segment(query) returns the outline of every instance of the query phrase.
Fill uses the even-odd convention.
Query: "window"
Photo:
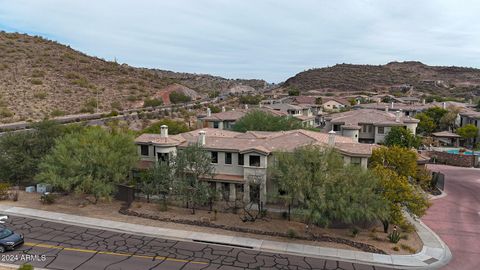
[[[218,152],[211,152],[211,157],[212,161],[211,162],[216,164],[217,162],[218,164]]]
[[[361,165],[361,158],[359,157],[351,157],[351,164],[354,165]]]
[[[168,162],[169,160],[169,154],[167,153],[157,153],[157,157],[159,162]]]
[[[333,131],[340,131],[340,125],[333,125]]]
[[[384,134],[384,127],[378,127],[378,134]]]
[[[218,129],[219,127],[219,122],[218,121],[214,121],[213,124],[213,128]]]
[[[232,164],[232,153],[226,152],[225,155],[225,164]]]
[[[238,154],[238,165],[244,165],[244,155],[242,154]]]
[[[149,146],[147,145],[140,145],[141,149],[141,155],[144,156],[148,156],[149,154]]]
[[[260,156],[254,155],[250,155],[249,158],[249,166],[256,167],[260,167]]]

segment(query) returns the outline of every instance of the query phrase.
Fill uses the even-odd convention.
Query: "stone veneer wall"
[[[438,163],[455,166],[468,167],[472,167],[474,164],[475,156],[469,155],[457,154],[453,154],[445,152],[435,151],[428,151],[428,155],[433,158],[434,156],[437,164]]]

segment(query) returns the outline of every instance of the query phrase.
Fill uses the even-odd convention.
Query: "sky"
[[[135,66],[216,75],[228,78],[251,78],[264,79],[270,82],[281,82],[303,70],[334,65],[338,63],[369,64],[384,64],[389,62],[414,60],[433,65],[480,67],[480,1],[450,0],[377,0],[223,0],[0,0],[0,30],[38,35],[54,40],[90,55]]]

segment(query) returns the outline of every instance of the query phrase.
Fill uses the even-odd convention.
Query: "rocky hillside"
[[[155,97],[160,92],[170,85],[183,86],[196,92],[191,94],[205,96],[212,91],[223,92],[238,85],[247,85],[259,90],[267,84],[262,80],[231,80],[209,75],[182,73],[152,69],[136,68],[86,55],[62,44],[39,37],[35,37],[22,34],[0,32],[0,122],[8,122],[24,120],[34,120],[48,117],[85,112],[93,112],[96,108],[97,96],[99,101],[99,110],[105,112],[141,106],[145,99]]]
[[[316,90],[326,92],[342,92],[346,91],[353,92],[371,91],[378,92],[387,92],[404,91],[412,86],[414,91],[432,94],[448,96],[462,97],[480,94],[480,69],[457,67],[429,66],[419,62],[411,62],[392,62],[385,65],[363,65],[339,64],[332,67],[313,69],[302,72],[286,80],[283,86],[298,89],[303,92],[311,90]]]

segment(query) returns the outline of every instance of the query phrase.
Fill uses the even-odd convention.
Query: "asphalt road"
[[[25,235],[25,245],[14,251],[0,254],[0,262],[18,264],[29,263],[37,267],[52,269],[79,270],[93,270],[108,269],[113,270],[126,269],[133,270],[156,269],[172,270],[181,269],[187,270],[216,269],[228,270],[241,269],[311,269],[379,270],[388,268],[377,267],[313,258],[308,258],[260,252],[246,249],[200,243],[174,241],[156,238],[81,227],[26,218],[10,216],[7,227]]]
[[[450,263],[442,269],[459,270],[475,270],[480,269],[480,169],[476,169],[437,165],[433,165],[428,167],[435,171],[439,171],[445,174],[445,189],[447,196],[433,201],[433,204],[422,219],[423,222],[438,234],[451,250],[453,257]]]

